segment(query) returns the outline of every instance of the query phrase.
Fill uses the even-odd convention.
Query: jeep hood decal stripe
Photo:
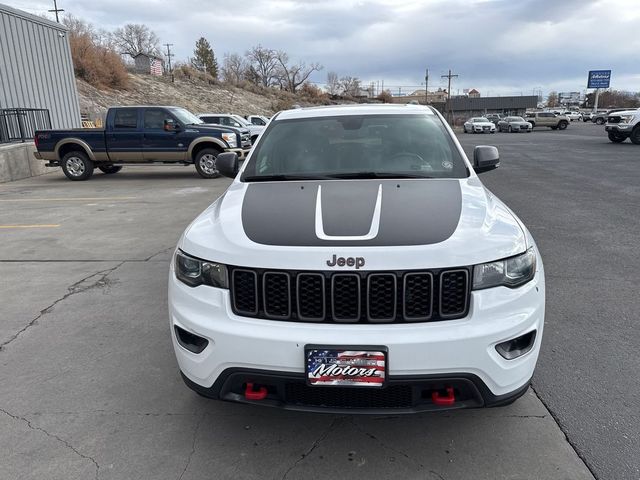
[[[435,179],[431,180],[341,180],[337,181],[252,183],[247,186],[242,206],[242,227],[248,238],[257,243],[269,245],[295,246],[391,246],[435,244],[444,241],[454,233],[460,219],[462,198],[459,181],[455,179]]]

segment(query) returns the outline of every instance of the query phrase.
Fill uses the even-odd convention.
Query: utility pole
[[[168,59],[168,67],[171,80],[171,82],[174,82],[174,77],[172,71],[171,61],[171,57],[175,55],[171,53],[170,48],[173,44],[168,43],[163,45],[167,47],[167,51],[166,55]]]
[[[64,10],[62,9],[58,9],[57,4],[57,0],[53,0],[54,2],[54,9],[47,11],[50,12],[55,13],[57,23],[60,23],[59,18],[59,12],[64,12]]]
[[[452,78],[456,78],[460,75],[456,74],[452,74],[451,69],[449,69],[447,75],[441,75],[441,78],[448,78],[447,101],[447,119],[451,124],[451,106],[450,102],[451,94],[451,80]]]
[[[425,74],[425,105],[428,105],[428,89],[429,71],[427,67]]]

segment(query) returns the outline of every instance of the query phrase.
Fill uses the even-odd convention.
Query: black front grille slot
[[[288,319],[291,315],[290,281],[288,273],[278,272],[266,272],[263,276],[263,303],[266,316],[278,319]]]
[[[231,267],[231,303],[233,311],[238,315],[265,319],[313,322],[362,323],[422,322],[446,320],[465,317],[469,310],[470,287],[470,271],[467,267],[448,270],[437,269],[432,271],[343,272],[321,271],[312,272],[254,269]]]
[[[619,116],[609,116],[607,120],[608,123],[615,124],[620,123],[621,119],[621,117]]]
[[[235,269],[232,275],[233,299],[233,304],[234,308],[238,313],[243,314],[256,315],[258,312],[258,298],[257,275],[254,271],[239,269]]]
[[[356,274],[334,274],[332,277],[331,294],[332,302],[332,310],[333,318],[338,322],[356,322],[360,319],[361,313],[361,303],[360,276]]]
[[[324,274],[310,273],[302,273],[297,276],[297,286],[296,295],[298,308],[297,312],[299,320],[320,321],[324,321],[326,314],[325,279]]]
[[[404,299],[403,306],[404,310],[403,314],[406,321],[424,321],[428,320],[432,317],[433,307],[433,275],[428,272],[421,272],[419,273],[409,273],[404,276]]]
[[[442,272],[440,276],[440,317],[445,318],[456,317],[466,312],[469,294],[468,289],[468,271],[460,269]]]
[[[287,404],[317,407],[379,409],[410,408],[413,404],[412,387],[408,385],[391,385],[383,389],[331,387],[309,386],[303,383],[292,383],[285,384],[285,400]]]
[[[395,274],[372,274],[368,275],[367,296],[368,320],[372,322],[390,322],[394,321],[396,317],[397,295],[397,283]]]

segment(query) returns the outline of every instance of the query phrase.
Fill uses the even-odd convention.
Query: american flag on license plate
[[[385,380],[386,364],[385,353],[380,351],[346,351],[328,350],[308,350],[307,355],[307,373],[310,384],[315,385],[382,386]]]

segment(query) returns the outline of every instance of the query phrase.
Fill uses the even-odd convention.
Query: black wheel
[[[61,163],[61,167],[64,173],[70,180],[77,181],[88,180],[93,175],[94,165],[84,152],[80,151],[71,151],[63,156]]]
[[[97,167],[100,170],[104,173],[107,174],[114,174],[118,172],[122,169],[122,166],[108,165],[101,165]]]
[[[568,124],[568,122],[563,120],[559,122],[558,127],[561,130],[563,130],[567,128]]]
[[[613,132],[608,132],[608,137],[611,142],[616,143],[621,143],[625,141],[626,140],[626,136],[619,134],[621,133]]]
[[[510,124],[508,127],[508,132],[511,133],[512,133],[513,129],[512,131],[512,128]]]
[[[207,179],[221,177],[216,165],[216,159],[220,151],[212,148],[207,148],[198,152],[195,159],[195,168],[200,176]]]
[[[595,119],[595,123],[598,125],[603,125],[605,122],[604,118],[600,117],[599,117]]]
[[[630,136],[631,142],[636,145],[640,145],[640,124],[634,128]]]

